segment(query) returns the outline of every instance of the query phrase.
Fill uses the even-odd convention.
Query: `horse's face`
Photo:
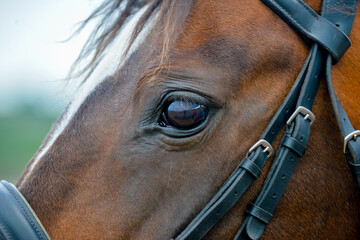
[[[69,121],[65,121],[72,110],[70,106],[53,130],[54,137],[49,137],[27,168],[18,185],[20,190],[28,200],[52,237],[62,239],[76,238],[80,239],[103,238],[167,239],[173,236],[192,219],[217,190],[245,155],[247,150],[255,143],[287,93],[305,57],[306,49],[298,36],[280,19],[259,1],[208,1],[200,1],[188,6],[177,3],[174,9],[175,33],[169,36],[166,54],[162,51],[164,43],[163,29],[172,29],[165,22],[156,21],[140,44],[117,73],[103,79],[81,104]],[[179,114],[181,110],[192,111],[192,115]],[[159,67],[159,59],[166,61]],[[225,227],[235,231],[231,224]]]

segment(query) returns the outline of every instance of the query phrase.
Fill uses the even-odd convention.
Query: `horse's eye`
[[[198,126],[206,120],[208,113],[208,107],[204,105],[186,101],[174,101],[169,104],[165,108],[163,112],[163,118],[164,122],[160,125],[164,126],[168,125],[176,128],[183,129],[190,129]]]

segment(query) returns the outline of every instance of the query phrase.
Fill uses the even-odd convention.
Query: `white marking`
[[[28,166],[27,172],[24,176],[23,180],[19,183],[19,187],[26,182],[29,177],[44,155],[51,147],[64,130],[87,97],[106,77],[115,74],[115,71],[120,68],[130,55],[134,51],[137,49],[141,42],[145,39],[146,35],[155,21],[156,16],[151,20],[139,35],[130,49],[129,53],[123,58],[123,55],[129,39],[130,34],[138,21],[148,6],[146,6],[134,15],[121,31],[108,49],[104,57],[91,75],[81,87],[79,88],[74,100],[71,103],[66,113],[61,122],[56,125],[55,129],[48,139],[40,149],[31,165]],[[119,62],[123,59],[123,61]]]

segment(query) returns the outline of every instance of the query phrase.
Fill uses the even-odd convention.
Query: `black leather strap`
[[[349,39],[345,33],[328,20],[320,16],[301,0],[261,0],[267,5],[288,23],[303,36],[318,43],[330,53],[336,62],[339,61],[351,44]],[[324,0],[324,2],[328,2],[327,7],[333,7],[338,1],[330,1]]]
[[[360,164],[358,163],[354,163],[350,161],[348,162],[349,164],[349,166],[351,170],[355,175],[357,178],[359,174],[360,176]],[[356,179],[358,184],[359,184],[359,180],[357,179]]]
[[[245,212],[252,216],[265,223],[266,224],[270,223],[270,222],[272,218],[272,214],[268,212],[264,209],[263,209],[256,205],[252,204],[250,204],[249,208]]]
[[[306,148],[306,147],[303,143],[299,141],[295,138],[287,135],[285,135],[283,142],[282,140],[282,145],[290,149],[295,153],[299,156],[297,157],[302,157],[305,152]]]
[[[33,211],[29,205],[26,201],[13,185],[3,180],[0,183],[0,236],[2,240],[46,240],[50,239],[40,222]]]
[[[331,71],[331,61],[333,60],[328,56],[326,66],[326,79],[332,105],[339,128],[342,136],[345,142],[345,137],[350,135],[355,131],[351,123],[342,106],[335,93],[332,82]],[[344,153],[346,158],[356,186],[357,191],[360,195],[360,136],[351,138],[346,144],[344,141]]]
[[[278,110],[274,116],[261,136],[261,138],[267,140],[270,144],[274,141],[279,132],[296,108],[296,104],[298,100],[300,93],[302,87],[310,64],[312,53],[313,55],[313,49],[311,49],[303,65],[293,86],[289,92],[283,103]]]
[[[251,209],[260,209],[271,215],[284,191],[296,162],[299,157],[301,157],[305,150],[305,146],[309,136],[307,129],[310,125],[304,125],[304,121],[301,117],[297,116],[295,125],[293,124],[286,132],[291,136],[285,136],[279,149],[268,177],[254,205],[251,205]],[[344,5],[345,3],[338,1],[326,0],[323,4],[323,12],[325,17],[332,21],[332,17],[336,20],[335,24],[347,34],[350,32],[354,16],[354,9],[356,9],[357,1],[352,5],[351,12],[347,11],[337,14],[333,12],[342,11],[335,6],[338,4]],[[327,55],[326,66],[326,76],[332,101],[341,130],[344,136],[354,132],[353,128],[334,92],[331,80],[331,71],[332,59],[330,55],[335,56],[331,52]],[[233,239],[259,239],[264,229],[267,222],[251,213],[246,218],[236,235]],[[347,147],[348,151],[346,155],[349,160],[349,165],[352,171],[358,187],[359,185],[359,169],[360,143],[354,136],[353,140],[349,141]],[[311,92],[311,85],[319,80],[315,78],[313,81],[305,81],[303,85],[310,85],[300,94],[299,105],[309,106],[311,110],[317,87]],[[313,74],[320,74],[326,55],[320,51],[317,51],[317,55],[314,56],[314,66],[311,63]],[[288,17],[288,11],[282,12],[284,7],[280,7],[275,11],[283,17]],[[266,1],[267,2],[280,2],[288,6],[291,1],[284,2],[280,0],[274,1]],[[308,10],[304,3],[297,0],[295,1],[304,6],[304,10]],[[304,98],[304,94],[311,93],[311,97]],[[296,27],[296,22],[289,22]],[[331,9],[331,14],[328,14],[327,10]],[[270,6],[274,9],[274,4]],[[328,47],[324,48],[329,51]]]
[[[176,240],[183,239],[201,239],[233,206],[252,182],[255,178],[255,174],[242,166],[250,166],[249,162],[257,167],[256,168],[261,169],[267,158],[267,153],[263,153],[261,147],[244,159],[245,164],[239,166],[211,200],[186,228],[181,234],[176,237]]]
[[[257,151],[243,160],[235,171],[215,196],[176,239],[200,239],[216,224],[235,203],[249,186],[254,178],[258,177],[261,169],[265,163],[267,157],[259,157],[264,149],[260,147]],[[324,48],[338,61],[350,45],[347,35],[333,24],[317,15],[314,11],[300,0],[262,0],[267,4],[305,36],[317,42]],[[303,106],[308,109],[311,109],[318,87],[321,71],[323,59],[323,52],[315,45],[310,53],[293,87],[284,102],[271,121],[261,137],[269,143],[272,143],[292,111],[294,111],[295,103],[296,99],[299,99],[297,106]],[[286,148],[289,153],[283,156],[284,159],[292,154],[296,154],[296,159],[303,154],[306,148],[302,141],[306,143],[308,137],[301,136],[299,139],[290,134],[284,138],[282,150]],[[278,188],[279,196],[281,196],[287,182],[283,181],[285,184]],[[279,164],[287,171],[292,168],[284,164]],[[302,87],[302,92],[298,95],[299,88]],[[329,4],[337,4],[332,1],[328,0]],[[279,179],[278,174],[272,178]],[[273,210],[277,204],[274,201]],[[311,59],[314,64],[309,64]],[[301,121],[296,117],[296,122]],[[344,31],[348,31],[345,26]],[[306,128],[302,130],[306,133]],[[354,168],[358,169],[357,164]]]
[[[322,4],[322,7],[321,14],[324,19],[326,19],[332,23],[338,28],[342,30],[346,35],[349,35],[351,31],[353,23],[357,10],[358,4],[358,0],[324,0]]]
[[[218,192],[184,230],[176,238],[176,240],[191,239],[201,239],[232,207],[238,200],[253,181],[259,174],[258,170],[261,170],[265,163],[269,154],[262,152],[266,149],[259,147],[253,152],[245,157],[233,173],[220,189]],[[303,85],[310,61],[310,57],[313,51],[311,50],[293,86],[289,92],[283,103],[274,116],[261,136],[261,138],[266,140],[267,142],[272,143],[292,113],[295,109],[300,92]]]
[[[302,36],[315,42],[303,67],[290,92],[262,135],[262,139],[271,144],[295,108],[301,106],[311,110],[318,87],[321,72],[321,68],[326,56],[326,77],[333,107],[343,137],[350,136],[344,147],[345,154],[359,191],[360,187],[360,140],[337,98],[332,85],[331,74],[331,64],[340,60],[350,46],[350,42],[347,36],[350,32],[356,11],[358,1],[323,0],[322,18],[301,0],[261,0],[265,3],[297,30]],[[250,205],[247,211],[248,214],[234,239],[259,239],[265,227],[271,220],[272,214],[284,191],[298,159],[304,154],[309,137],[311,122],[309,116],[298,113],[288,125],[280,147],[279,148],[268,177],[255,203]],[[263,146],[259,146],[246,156],[223,186],[205,207],[176,239],[200,239],[217,223],[238,200],[255,178],[259,176],[269,154]],[[31,208],[15,187],[5,181],[0,182],[0,239],[50,239]],[[327,51],[327,55],[319,48],[318,44]]]
[[[254,204],[251,205],[251,208],[261,209],[269,215],[271,216],[284,192],[288,182],[298,160],[304,153],[306,149],[306,144],[310,135],[310,131],[311,119],[307,116],[300,113],[294,118],[294,121],[288,123],[285,135],[278,150],[271,169],[262,189]],[[325,54],[319,48],[317,44],[313,44],[311,60],[299,98],[297,105],[302,106],[310,110],[312,107],[318,87]],[[234,239],[258,239],[262,234],[268,222],[264,221],[254,214],[250,214],[245,219],[242,226],[237,233]]]
[[[252,161],[251,160],[250,158],[246,158],[240,163],[239,167],[246,170],[247,171],[252,175],[255,179],[259,177],[262,171],[261,168]]]
[[[348,1],[326,0],[328,1],[323,2],[322,11],[323,17],[333,22],[349,36],[351,29],[355,16],[358,5],[358,0]],[[355,131],[341,104],[336,95],[333,86],[331,73],[332,59],[328,55],[326,63],[326,72],[325,76],[332,105],[335,115],[341,134],[345,141],[346,136],[350,136]],[[344,153],[349,165],[358,192],[360,195],[360,137],[355,136],[345,144],[344,142]]]

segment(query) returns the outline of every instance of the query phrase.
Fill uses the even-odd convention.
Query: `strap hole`
[[[301,143],[303,141],[303,137],[301,135],[300,140]]]
[[[221,213],[218,211],[217,210],[216,215],[219,215]]]
[[[238,192],[234,192],[234,195],[237,196],[238,194]]]
[[[276,198],[276,194],[275,193],[271,196],[274,198]]]
[[[338,27],[339,29],[340,25],[341,24],[335,24],[337,28]]]
[[[275,134],[275,130],[274,129],[271,133],[273,136]]]
[[[286,179],[284,178],[286,177],[283,173],[282,178],[282,179]]]
[[[290,157],[290,161],[293,161],[293,157]]]

